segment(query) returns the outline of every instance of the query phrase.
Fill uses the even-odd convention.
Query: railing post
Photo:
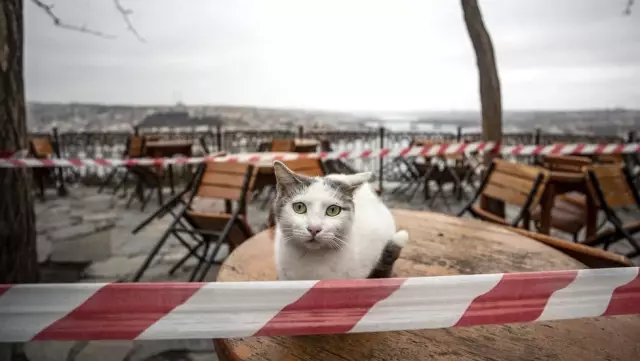
[[[68,193],[65,186],[63,168],[57,167],[54,171],[58,176],[58,196],[66,196]],[[62,158],[61,153],[61,149],[58,131],[57,127],[52,128],[52,134],[53,142],[52,146],[55,153],[58,158]]]
[[[300,139],[302,139],[304,136],[304,129],[303,125],[299,125],[298,128],[297,138]]]
[[[533,141],[535,145],[539,145],[541,144],[541,140],[542,132],[540,128],[536,128],[534,133],[534,137]],[[538,165],[542,164],[542,157],[538,155],[533,157],[533,164]]]
[[[462,141],[462,126],[457,126],[456,142],[459,143]]]
[[[627,132],[627,143],[634,143],[636,140],[636,132],[632,130]]]
[[[222,143],[222,125],[220,124],[216,124],[216,143],[217,151],[222,151],[223,148]]]
[[[384,168],[383,170],[384,164],[384,158],[380,156],[379,161],[379,185],[378,185],[380,193],[384,192],[383,191],[383,186]],[[379,128],[379,145],[381,150],[384,149],[385,143],[384,145],[385,131],[384,125]]]
[[[139,136],[139,126],[137,125],[135,125],[133,129],[134,133],[134,136]]]

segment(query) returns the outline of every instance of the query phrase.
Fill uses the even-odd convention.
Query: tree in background
[[[485,26],[477,0],[461,0],[465,24],[475,52],[479,76],[479,84],[481,105],[482,127],[482,135],[484,141],[502,142],[502,111],[500,82],[496,65],[495,55],[493,45],[489,34]],[[492,213],[504,216],[504,203],[482,199],[482,207],[491,211]],[[491,157],[488,157],[487,162],[491,162]]]

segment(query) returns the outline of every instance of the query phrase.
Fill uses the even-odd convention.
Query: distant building
[[[164,127],[185,127],[208,126],[215,126],[223,123],[220,117],[216,116],[212,116],[192,117],[187,111],[168,111],[166,112],[156,112],[145,117],[138,126],[141,128]]]

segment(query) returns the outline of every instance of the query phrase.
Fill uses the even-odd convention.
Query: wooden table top
[[[149,148],[150,147],[169,147],[188,146],[192,146],[194,142],[193,141],[185,140],[157,140],[153,141],[149,141],[145,143],[145,147]]]
[[[320,143],[319,140],[315,139],[309,139],[303,138],[305,139],[295,139],[295,142],[296,146],[315,146],[319,144]]]
[[[616,317],[520,324],[466,327],[430,330],[420,330],[337,335],[282,337],[253,337],[215,340],[217,352],[221,360],[265,361],[270,360],[296,361],[319,360],[323,361],[368,360],[491,360],[525,361],[536,360],[635,360],[640,353],[640,316],[617,316]],[[393,209],[393,213],[399,228],[408,229],[411,239],[394,268],[394,276],[401,277],[464,274],[574,269],[585,268],[582,264],[550,247],[492,224],[469,219],[461,219],[441,214]],[[273,231],[267,230],[256,235],[234,251],[223,264],[218,275],[218,281],[260,281],[277,279],[273,256]]]

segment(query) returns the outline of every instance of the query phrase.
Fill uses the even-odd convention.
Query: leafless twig
[[[128,9],[125,8],[121,5],[120,0],[113,0],[115,6],[122,16],[123,19],[127,26],[128,31],[132,33],[140,42],[146,42],[146,40],[141,36],[140,35],[135,28],[132,23],[129,16],[132,14],[132,10]]]
[[[634,4],[635,0],[628,0],[627,3],[626,7],[623,13],[628,16],[629,15],[631,15],[631,10]]]
[[[114,35],[108,34],[89,28],[84,25],[80,26],[66,23],[61,20],[55,13],[53,10],[53,5],[46,4],[39,0],[31,0],[35,5],[43,10],[51,19],[55,25],[61,28],[69,30],[77,31],[109,39],[113,39],[116,37]]]

